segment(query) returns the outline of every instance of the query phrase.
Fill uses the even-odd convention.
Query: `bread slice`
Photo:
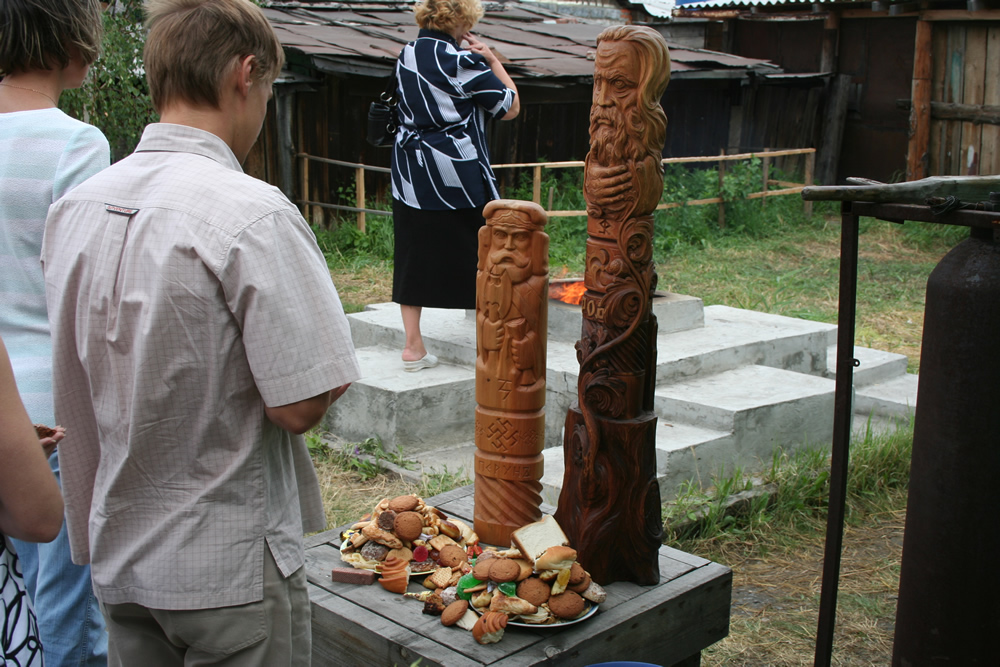
[[[570,542],[554,517],[546,515],[539,521],[527,524],[511,533],[512,546],[518,549],[525,558],[534,565],[535,561],[543,555],[552,546],[568,546]]]

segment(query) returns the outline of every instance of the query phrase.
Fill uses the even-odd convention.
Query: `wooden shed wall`
[[[933,25],[932,40],[932,101],[950,104],[1000,106],[1000,21],[983,22],[937,22]],[[930,136],[929,175],[1000,175],[1000,125],[952,120],[932,119]]]

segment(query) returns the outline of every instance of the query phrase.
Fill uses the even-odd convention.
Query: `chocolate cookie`
[[[370,561],[376,561],[380,562],[384,560],[390,550],[389,548],[385,546],[372,541],[367,542],[361,547],[360,552],[361,556]]]
[[[539,606],[547,601],[550,596],[550,586],[536,577],[531,577],[520,582],[517,586],[517,596],[527,601],[536,606]]]
[[[454,568],[468,562],[467,554],[461,547],[453,545],[447,545],[439,551],[438,561],[442,566]]]
[[[567,589],[573,591],[582,595],[585,590],[591,585],[592,579],[589,574],[585,572],[584,575],[585,575],[584,579],[579,582],[575,584],[570,583]]]
[[[411,511],[406,511],[396,514],[393,526],[393,531],[398,538],[410,542],[420,537],[423,526],[423,518],[419,513]]]
[[[389,509],[390,509],[396,512],[405,512],[414,510],[418,504],[418,500],[416,496],[412,495],[403,495],[393,498],[389,503]]]
[[[502,583],[516,580],[521,570],[517,563],[513,562],[511,559],[502,558],[492,560],[489,572],[489,579],[497,583]]]
[[[468,601],[464,600],[457,600],[447,605],[441,615],[441,623],[446,626],[451,626],[464,616],[469,607]]]
[[[386,510],[378,515],[377,526],[383,530],[392,531],[394,526],[394,521],[397,513],[391,510]]]
[[[572,591],[566,591],[563,593],[550,597],[548,601],[549,608],[554,615],[560,618],[567,619],[573,619],[579,616],[583,612],[585,605],[584,599],[578,594]]]

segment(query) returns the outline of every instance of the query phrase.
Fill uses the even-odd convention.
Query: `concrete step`
[[[906,373],[908,360],[905,355],[855,346],[853,356],[861,364],[853,369],[852,377],[855,388],[877,384],[900,377]],[[829,346],[827,354],[827,369],[823,376],[834,380],[836,378],[837,344]]]
[[[475,317],[474,311],[447,309],[423,308],[421,320],[421,331],[428,351],[446,363],[469,366],[474,366],[476,356]],[[396,350],[397,359],[404,346],[405,336],[398,304],[392,303],[370,304],[364,311],[348,315],[355,346],[359,348],[377,346]]]
[[[694,424],[713,430],[734,433],[732,465],[759,465],[761,461],[769,461],[776,447],[788,449],[808,443],[814,445],[829,443],[832,432],[835,382],[825,378],[763,366],[749,366],[658,387],[654,397],[654,412],[665,421]]]
[[[329,409],[324,420],[324,428],[345,440],[359,440],[378,435],[389,452],[401,445],[407,455],[474,440],[475,374],[473,369],[446,363],[414,373],[404,372],[398,349],[373,345],[356,349],[363,376]]]
[[[909,418],[914,415],[917,403],[918,376],[914,374],[906,374],[883,382],[862,387],[856,387],[855,391],[854,408],[855,413],[866,416],[872,414],[888,417]]]

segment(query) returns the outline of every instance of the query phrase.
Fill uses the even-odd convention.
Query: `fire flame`
[[[549,287],[549,297],[563,302],[568,304],[579,305],[586,290],[586,286],[582,280],[563,282],[551,283]]]

